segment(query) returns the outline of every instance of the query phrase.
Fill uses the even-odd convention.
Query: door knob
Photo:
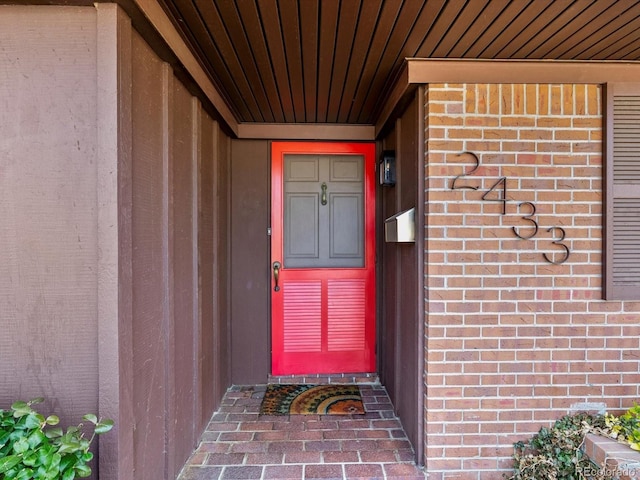
[[[273,272],[275,285],[273,290],[277,292],[281,289],[280,288],[278,284],[279,280],[279,274],[281,266],[281,263],[277,261],[276,260],[273,264]]]

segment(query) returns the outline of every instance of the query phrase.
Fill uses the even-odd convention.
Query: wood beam
[[[410,58],[405,60],[403,68],[381,111],[375,126],[377,139],[387,129],[404,107],[406,101],[418,85],[426,85],[432,83],[494,83],[549,84],[604,84],[610,82],[633,82],[640,78],[640,62],[606,61],[568,61],[546,60],[479,60]]]
[[[157,0],[132,0],[135,5],[151,24],[166,43],[191,77],[214,107],[222,120],[231,131],[236,135],[238,134],[238,124],[237,120],[225,101],[214,85],[205,71],[161,7]]]
[[[407,102],[411,99],[413,91],[417,88],[417,82],[410,82],[409,73],[409,63],[406,59],[398,75],[391,91],[381,109],[376,121],[375,130],[375,136],[378,138],[383,135],[386,130],[391,126],[397,116],[403,112]]]
[[[408,83],[413,84],[444,83],[511,83],[534,84],[602,84],[613,81],[620,82],[628,82],[637,81],[640,71],[640,62],[604,61],[568,61],[546,60],[473,60],[419,59],[407,59],[408,69]]]
[[[247,139],[292,140],[326,140],[371,141],[375,141],[375,125],[333,124],[320,124],[300,123],[296,124],[256,123],[239,123],[237,132],[238,138]]]

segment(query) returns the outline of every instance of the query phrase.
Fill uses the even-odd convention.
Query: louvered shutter
[[[640,84],[608,84],[606,90],[606,127],[605,198],[604,298],[610,300],[640,300]]]

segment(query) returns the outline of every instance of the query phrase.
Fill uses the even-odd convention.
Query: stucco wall
[[[94,9],[79,8],[0,6],[0,408],[6,408],[13,400],[46,397],[45,412],[60,414],[64,422],[78,422],[83,413],[98,411],[97,305],[96,112],[96,22]]]
[[[427,290],[426,335],[426,465],[431,478],[498,479],[509,466],[513,442],[522,440],[564,414],[577,402],[605,402],[611,411],[629,407],[639,396],[640,303],[602,301],[602,120],[600,87],[593,85],[430,85],[426,94],[427,240],[425,256]],[[506,177],[506,203],[499,201],[505,194],[500,177]],[[474,152],[479,160],[478,169],[472,156],[460,152]]]

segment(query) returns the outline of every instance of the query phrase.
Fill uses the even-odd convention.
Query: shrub
[[[586,433],[593,431],[601,431],[607,428],[604,416],[584,413],[564,416],[550,428],[542,427],[539,432],[526,442],[518,442],[514,444],[514,463],[515,473],[507,478],[511,480],[578,480],[584,478],[581,472],[599,470],[582,451],[582,446]]]
[[[607,435],[618,440],[619,442],[627,444],[634,450],[640,450],[640,406],[636,404],[628,410],[622,415],[617,417],[609,414],[605,415],[605,420],[608,430]]]
[[[39,398],[26,402],[19,401],[14,403],[9,411],[0,409],[0,480],[72,480],[77,477],[87,477],[92,473],[88,464],[94,456],[89,450],[95,436],[105,433],[112,429],[114,423],[111,419],[100,420],[93,414],[84,415],[83,420],[93,425],[93,431],[89,439],[85,437],[84,425],[72,426],[65,431],[58,426],[59,418],[55,415],[45,417],[32,408],[33,404],[41,403],[44,399]]]
[[[640,405],[636,404],[619,417],[611,414],[599,415],[579,413],[562,417],[550,428],[542,427],[539,432],[526,442],[518,442],[514,444],[514,474],[505,477],[511,480],[537,480],[541,479],[558,480],[581,480],[587,478],[591,480],[602,480],[613,478],[608,473],[592,463],[582,450],[585,435],[590,432],[615,439],[635,450],[640,450]],[[589,472],[587,477],[584,472]]]

